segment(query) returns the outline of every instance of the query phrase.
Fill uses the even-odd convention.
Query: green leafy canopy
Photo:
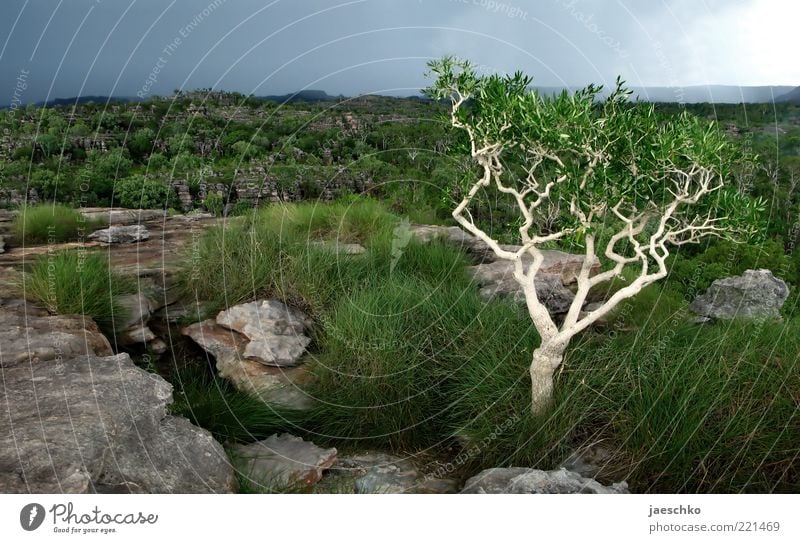
[[[649,209],[657,213],[673,202],[676,183],[683,183],[686,173],[692,173],[692,185],[704,177],[697,172],[707,172],[714,189],[692,205],[681,205],[671,220],[688,224],[699,218],[713,217],[721,231],[751,234],[760,229],[760,216],[765,203],[740,193],[724,183],[734,169],[753,159],[735,146],[715,123],[700,119],[685,112],[670,117],[657,113],[652,104],[630,101],[631,92],[619,77],[610,95],[601,100],[602,86],[591,85],[575,93],[562,92],[552,96],[541,94],[531,88],[532,78],[520,72],[510,75],[478,75],[470,63],[453,57],[445,57],[428,64],[433,84],[424,91],[432,99],[453,101],[452,124],[464,130],[470,137],[473,157],[480,160],[482,151],[489,149],[497,161],[492,165],[493,173],[502,175],[503,184],[522,190],[528,185],[542,191],[548,182],[563,179],[552,188],[549,199],[569,207],[571,203],[587,216],[594,210],[594,218],[615,219],[608,210],[615,206],[627,216]]]

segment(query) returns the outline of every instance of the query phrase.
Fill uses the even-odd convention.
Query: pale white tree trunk
[[[553,379],[556,369],[561,365],[567,344],[545,341],[534,351],[530,370],[530,374],[532,383],[531,410],[534,417],[546,413],[553,403]]]

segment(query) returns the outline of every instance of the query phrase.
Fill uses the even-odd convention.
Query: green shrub
[[[107,335],[114,336],[114,321],[124,321],[127,317],[117,300],[119,296],[135,292],[136,286],[129,280],[116,274],[109,269],[106,258],[103,254],[69,250],[42,255],[36,259],[27,272],[23,274],[23,287],[27,298],[44,304],[50,312],[58,314],[82,314],[91,317]]]
[[[689,296],[703,292],[714,280],[733,275],[739,275],[748,269],[769,268],[776,276],[794,284],[799,284],[796,265],[791,256],[785,255],[783,244],[775,240],[766,240],[756,244],[737,244],[726,241],[717,242],[699,254],[686,257],[680,254],[673,257],[670,272],[666,280],[670,284],[677,284],[676,289],[681,289]]]
[[[49,204],[21,208],[13,223],[13,230],[15,237],[20,243],[28,245],[33,244],[56,243],[78,240],[82,234],[88,234],[102,224],[101,222],[88,220],[75,209],[63,205]]]
[[[136,209],[163,209],[174,207],[177,203],[177,198],[174,190],[163,182],[138,175],[119,180],[116,184],[114,193],[115,199],[121,207]]]
[[[210,192],[204,197],[202,204],[205,209],[216,216],[220,216],[223,214],[224,206],[224,201],[222,196],[215,192]]]

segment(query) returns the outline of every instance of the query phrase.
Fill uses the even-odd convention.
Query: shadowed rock
[[[605,486],[593,479],[587,478],[565,469],[546,471],[527,468],[491,468],[481,472],[467,481],[461,493],[468,494],[623,494],[629,493],[625,482]]]
[[[335,448],[323,449],[310,442],[289,434],[276,434],[264,440],[247,445],[236,445],[231,452],[231,458],[235,468],[241,475],[256,485],[280,491],[292,487],[307,487],[315,484],[321,479],[323,471],[335,463],[337,452]]]

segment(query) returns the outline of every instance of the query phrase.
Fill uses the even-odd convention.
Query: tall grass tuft
[[[97,253],[83,253],[73,250],[67,250],[39,256],[22,277],[22,285],[27,299],[41,302],[54,314],[81,314],[90,316],[107,335],[114,335],[114,321],[123,321],[126,317],[124,310],[117,301],[117,297],[135,292],[136,285],[129,280],[111,271],[104,256]]]
[[[61,205],[46,204],[42,205],[25,207],[21,208],[13,223],[13,232],[18,242],[25,245],[51,243],[57,243],[77,240],[82,232],[88,235],[92,230],[99,227],[104,223],[84,218],[76,209]]]

